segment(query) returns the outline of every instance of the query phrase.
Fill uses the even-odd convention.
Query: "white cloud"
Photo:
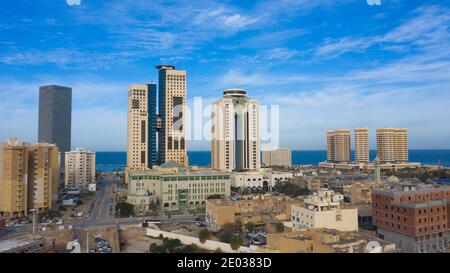
[[[80,6],[81,4],[81,0],[66,0],[66,3],[70,6]]]

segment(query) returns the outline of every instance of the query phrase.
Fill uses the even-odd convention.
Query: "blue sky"
[[[381,5],[368,5],[366,0],[193,1],[121,0],[81,0],[80,5],[68,5],[66,0],[3,0],[0,5],[0,140],[14,135],[26,141],[37,141],[38,89],[39,85],[58,84],[73,87],[72,145],[101,151],[126,150],[126,105],[128,84],[143,83],[158,79],[155,64],[169,63],[188,71],[188,97],[202,96],[205,103],[219,98],[224,87],[242,87],[263,104],[280,106],[280,145],[298,149],[325,149],[327,129],[370,127],[371,147],[375,147],[375,128],[387,126],[409,128],[410,148],[423,149],[450,148],[450,1],[381,0]],[[190,150],[209,150],[208,141],[192,141],[189,145]]]

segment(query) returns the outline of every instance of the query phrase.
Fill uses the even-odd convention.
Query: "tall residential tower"
[[[220,100],[213,103],[212,116],[212,168],[219,170],[252,170],[260,168],[260,150],[259,127],[259,102],[248,97],[246,91],[241,89],[227,89],[223,92],[223,96]]]
[[[354,128],[355,148],[355,162],[362,163],[370,162],[369,161],[369,132],[368,128],[356,128],[355,130]]]
[[[377,149],[379,160],[382,162],[395,162],[393,161],[402,162],[408,162],[408,134],[406,128],[382,128],[377,130]]]
[[[327,132],[327,160],[331,162],[350,162],[350,151],[351,147],[350,138],[351,133],[349,129],[340,129],[336,130]]]

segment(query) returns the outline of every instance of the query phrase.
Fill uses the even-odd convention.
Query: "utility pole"
[[[89,231],[90,230],[86,229],[86,253],[89,253]]]
[[[36,230],[36,209],[31,209],[30,212],[32,212],[32,228],[33,238],[35,238]]]

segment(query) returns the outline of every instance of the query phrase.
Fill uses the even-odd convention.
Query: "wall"
[[[187,245],[194,244],[199,247],[213,251],[217,250],[219,248],[226,253],[259,253],[261,252],[253,248],[247,247],[241,247],[236,251],[232,250],[230,244],[225,243],[211,240],[207,240],[203,245],[198,238],[190,236],[169,232],[159,230],[150,228],[147,228],[146,235],[152,237],[158,237],[161,235],[168,238],[175,239],[180,239],[181,243]]]

